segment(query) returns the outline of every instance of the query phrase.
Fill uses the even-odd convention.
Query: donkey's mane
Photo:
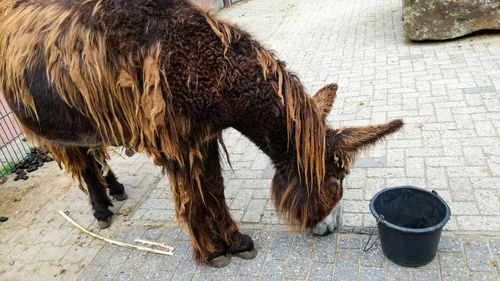
[[[199,146],[209,138],[210,124],[194,124],[188,118],[181,119],[172,102],[174,93],[170,90],[166,66],[171,53],[160,41],[142,45],[132,52],[127,50],[111,56],[107,50],[107,31],[91,26],[92,18],[101,16],[103,0],[76,1],[72,6],[66,6],[55,1],[49,5],[28,1],[18,3],[14,0],[5,0],[0,3],[0,25],[4,31],[0,36],[0,57],[8,57],[8,60],[0,60],[0,88],[9,99],[22,101],[26,112],[37,117],[37,110],[25,76],[26,70],[34,69],[40,58],[44,59],[47,76],[57,93],[67,104],[76,109],[91,121],[105,143],[112,145],[122,145],[147,154],[158,164],[163,157],[177,160],[181,166],[192,163],[185,163],[179,149],[179,140],[195,128],[201,132],[195,136],[190,135],[190,159],[201,157]],[[274,55],[237,28],[216,19],[207,13],[202,13],[213,31],[221,40],[226,54],[232,43],[244,39],[250,41],[256,60],[262,68],[263,78],[269,79],[286,112],[287,131],[289,142],[295,145],[298,172],[304,171],[304,178],[309,189],[314,183],[320,188],[325,170],[325,124],[297,77],[286,70],[284,63],[276,59]],[[30,134],[36,141],[43,142],[41,138]],[[16,36],[16,45],[9,42]],[[231,56],[225,58],[231,64]]]
[[[285,64],[275,58],[274,54],[264,48],[257,42],[252,40],[252,47],[258,62],[262,68],[263,75],[265,79],[272,79],[273,87],[276,93],[279,97],[286,110],[287,129],[288,139],[295,143],[297,167],[299,175],[302,167],[305,173],[304,176],[308,188],[314,184],[313,180],[316,179],[316,184],[318,188],[320,187],[324,176],[325,168],[325,137],[326,127],[315,106],[312,101],[308,96],[302,84],[299,80],[297,76],[287,71]],[[207,14],[207,20],[214,31],[221,40],[227,50],[231,43],[239,40],[242,36],[237,29],[223,22],[217,20]]]

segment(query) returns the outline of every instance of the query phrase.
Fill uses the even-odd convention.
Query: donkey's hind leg
[[[105,228],[109,226],[111,221],[111,217],[113,213],[109,210],[109,206],[112,206],[111,201],[106,193],[106,181],[102,175],[100,166],[95,159],[95,154],[96,150],[99,155],[105,155],[106,151],[102,148],[93,149],[94,155],[89,154],[89,147],[81,147],[49,142],[44,142],[43,146],[47,148],[52,154],[59,165],[64,164],[66,170],[72,174],[74,178],[80,182],[80,187],[83,191],[82,181],[86,183],[88,193],[94,212],[94,216],[98,221],[98,223],[101,228]]]
[[[127,200],[128,196],[125,191],[124,188],[123,184],[119,182],[118,181],[114,173],[110,170],[109,169],[108,173],[105,178],[108,185],[109,193],[115,200],[120,201]]]
[[[111,223],[111,218],[113,214],[108,208],[113,205],[106,192],[106,187],[107,183],[102,180],[101,170],[100,166],[93,156],[86,153],[86,149],[81,148],[81,152],[85,155],[86,159],[86,166],[82,173],[82,177],[86,185],[87,189],[90,199],[91,204],[94,210],[94,216],[98,221],[98,226],[102,229],[109,227]]]

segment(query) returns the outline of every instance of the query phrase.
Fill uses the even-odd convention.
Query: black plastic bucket
[[[372,199],[370,203],[370,210],[377,220],[377,225],[383,251],[387,258],[399,265],[408,266],[422,266],[432,261],[436,254],[443,226],[446,224],[450,217],[451,213],[449,208],[445,201],[434,192],[430,192],[426,190],[411,186],[402,186],[400,187],[387,188],[377,193]]]

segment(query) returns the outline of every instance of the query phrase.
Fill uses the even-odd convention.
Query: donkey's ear
[[[379,140],[384,137],[395,132],[401,128],[404,124],[402,120],[397,119],[385,124],[375,125],[356,127],[347,127],[339,129],[336,133],[337,135],[336,139],[337,139],[336,145],[337,149],[350,154],[354,153],[359,150],[367,147],[374,144]]]
[[[318,91],[312,98],[319,110],[320,110],[322,118],[325,118],[330,112],[333,105],[333,103],[336,97],[336,93],[338,88],[337,84],[333,83],[325,86]]]

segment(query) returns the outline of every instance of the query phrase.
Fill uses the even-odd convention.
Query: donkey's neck
[[[263,150],[272,160],[277,165],[284,162],[294,164],[304,172],[306,183],[308,178],[315,178],[319,180],[323,178],[324,169],[325,135],[326,128],[321,114],[315,104],[307,94],[299,79],[293,74],[287,71],[284,63],[276,59],[273,53],[267,50],[257,42],[252,40],[249,35],[223,23],[207,18],[210,26],[219,37],[226,49],[230,62],[228,66],[233,74],[240,73],[225,84],[234,106],[231,111],[235,120],[227,120],[230,124],[249,138]]]
[[[314,159],[314,157],[323,157],[324,151],[321,146],[325,143],[325,135],[321,131],[325,129],[323,120],[316,115],[315,108],[312,108],[312,102],[305,92],[291,94],[288,98],[301,97],[295,100],[285,100],[285,104],[280,105],[281,101],[275,92],[272,90],[266,94],[267,97],[265,101],[259,99],[249,102],[249,106],[245,112],[245,117],[234,127],[259,147],[271,160],[276,168],[297,171],[298,156],[300,156],[300,164],[302,177],[307,172],[316,170],[318,163],[322,163],[323,159]],[[293,113],[298,113],[291,118],[294,119],[290,127],[288,127],[286,105],[291,102],[296,109]],[[304,170],[304,161],[308,161],[310,171]],[[309,174],[309,178],[318,176]],[[296,126],[299,126],[300,130],[296,130]],[[300,83],[298,80],[293,82]],[[302,87],[296,89],[302,90]],[[317,161],[311,161],[312,158]],[[299,133],[298,137],[295,136]]]
[[[275,165],[279,165],[280,163],[294,161],[296,153],[294,144],[287,139],[286,120],[283,118],[277,118],[274,120],[269,119],[258,126],[242,123],[234,127],[248,138],[262,150],[271,160]]]

